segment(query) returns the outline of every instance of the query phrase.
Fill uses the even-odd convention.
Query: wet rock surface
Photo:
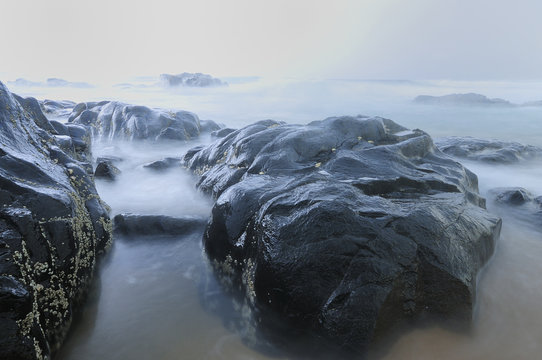
[[[207,223],[208,219],[200,217],[189,216],[179,217],[175,217],[160,215],[142,215],[125,213],[127,214],[119,214],[114,217],[114,233],[119,234],[133,236],[166,235],[171,236],[183,236],[198,231],[202,231]]]
[[[203,125],[196,114],[186,111],[170,111],[159,109],[153,109],[143,106],[130,105],[114,101],[105,101],[101,102],[94,102],[80,103],[75,106],[68,120],[69,122],[90,127],[94,136],[99,140],[111,140],[115,139],[130,140],[149,140],[153,141],[168,140],[189,140],[197,137],[204,131],[212,131],[219,129],[218,125],[210,120],[206,120]]]
[[[443,152],[451,156],[464,159],[489,163],[515,163],[524,160],[542,159],[542,148],[529,145],[525,145],[515,142],[510,142],[495,140],[488,140],[469,137],[447,137],[436,139],[435,142],[436,146]]]
[[[44,100],[39,102],[42,111],[46,117],[50,120],[67,120],[73,109],[76,105],[76,103],[72,101],[64,100],[60,101],[50,100]]]
[[[533,194],[526,189],[521,187],[509,187],[507,188],[496,188],[488,190],[488,197],[496,208],[497,212],[504,217],[510,216],[528,225],[529,227],[542,232],[542,196],[537,196]]]
[[[87,133],[85,129],[67,127],[67,134],[62,135],[48,122],[35,99],[24,99],[11,94],[5,86],[0,83],[0,359],[41,359],[50,357],[60,346],[71,323],[73,313],[84,299],[94,272],[97,259],[111,244],[111,225],[106,208],[97,195],[91,176],[91,165],[86,161],[86,141]]]
[[[292,349],[292,338],[298,344],[306,341],[304,356],[321,356],[332,348],[351,357],[363,357],[371,346],[403,324],[425,318],[433,318],[470,323],[476,292],[476,274],[491,255],[500,230],[500,220],[485,211],[485,200],[478,195],[477,177],[461,165],[439,151],[427,134],[419,130],[410,131],[387,119],[358,116],[331,118],[301,126],[268,120],[259,122],[231,133],[209,145],[192,149],[184,156],[185,165],[200,177],[197,187],[217,199],[203,239],[205,250],[221,281],[235,293],[240,290],[243,308],[251,309],[254,326],[276,344]]]
[[[220,138],[224,137],[233,132],[237,130],[236,129],[230,128],[224,128],[222,129],[221,129],[211,132],[211,136],[213,137]]]
[[[114,181],[121,172],[117,167],[110,162],[108,161],[100,161],[102,162],[98,162],[94,173],[94,177],[98,179],[102,179],[110,181]]]
[[[181,165],[181,158],[171,157],[166,157],[166,158],[148,163],[143,165],[143,167],[151,170],[158,171],[163,171],[168,170],[175,167],[180,167]]]

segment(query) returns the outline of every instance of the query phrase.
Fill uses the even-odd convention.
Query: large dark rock
[[[211,220],[204,235],[205,250],[220,277],[234,289],[240,287],[248,309],[253,309],[254,324],[277,343],[287,343],[287,339],[308,339],[311,356],[325,353],[322,348],[336,347],[352,356],[362,356],[368,348],[403,323],[422,318],[442,318],[464,324],[470,322],[475,299],[477,273],[490,257],[502,222],[485,210],[485,201],[478,195],[477,176],[439,151],[427,134],[419,130],[410,131],[387,119],[358,116],[331,118],[301,126],[268,120],[259,122],[229,134],[208,146],[194,148],[185,155],[185,165],[200,177],[198,187],[216,198]],[[288,324],[289,332],[276,325],[278,318]]]
[[[196,114],[186,111],[169,111],[158,109],[153,109],[143,106],[128,105],[118,102],[105,101],[97,103],[93,102],[81,103],[75,106],[68,120],[70,122],[91,127],[94,137],[104,140],[122,139],[127,140],[141,140],[145,139],[154,140],[189,140],[199,136],[203,129]],[[211,126],[211,120],[206,120],[205,127],[210,131],[218,129],[218,125]]]
[[[494,98],[492,99],[480,94],[472,93],[468,93],[464,94],[452,94],[441,96],[436,96],[422,95],[418,96],[414,99],[414,103],[426,105],[434,105],[457,106],[480,106],[489,107],[487,106],[496,107],[511,107],[518,106],[509,102],[509,101],[498,98]]]
[[[12,95],[4,85],[0,83],[0,359],[38,359],[49,358],[62,342],[71,323],[73,311],[84,298],[93,275],[98,256],[111,245],[111,225],[105,206],[97,195],[92,179],[87,170],[90,165],[80,161],[85,155],[79,154],[73,145],[79,138],[58,135],[43,115],[33,99],[23,99]]]
[[[224,82],[219,79],[215,78],[210,75],[201,73],[189,73],[185,72],[180,74],[175,75],[169,74],[160,74],[160,80],[164,85],[169,86],[202,87],[206,87],[227,86],[228,84]]]
[[[204,218],[190,216],[178,217],[174,217],[159,215],[117,214],[114,218],[114,232],[122,235],[139,236],[160,235],[177,236],[186,235],[195,231],[203,230],[208,220]]]
[[[443,152],[451,156],[468,160],[492,163],[513,163],[525,160],[542,159],[542,148],[529,145],[525,145],[515,142],[510,142],[495,140],[488,140],[469,137],[446,137],[435,140],[436,146]]]

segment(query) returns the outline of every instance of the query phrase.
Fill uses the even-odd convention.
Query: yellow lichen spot
[[[336,151],[336,148],[332,148],[331,151],[334,152]]]
[[[268,128],[272,128],[277,127],[280,125],[278,124],[274,124],[269,126],[268,127]]]
[[[374,144],[374,141],[370,140],[369,139],[368,143],[373,144]]]
[[[321,162],[317,162],[315,165],[316,168],[319,168],[320,167],[322,163]]]
[[[264,175],[265,174],[262,170],[261,172],[260,170],[259,175]]]
[[[357,137],[358,141],[361,141],[363,139],[361,138],[363,137],[359,136]]]

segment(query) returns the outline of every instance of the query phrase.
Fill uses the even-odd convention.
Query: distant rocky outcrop
[[[241,291],[239,308],[246,314],[252,309],[252,325],[269,340],[294,351],[303,342],[303,357],[322,357],[328,348],[336,348],[351,356],[363,356],[367,349],[406,322],[428,317],[469,324],[475,299],[477,273],[490,257],[502,222],[485,210],[485,200],[478,195],[477,176],[438,150],[428,135],[420,130],[408,130],[388,119],[358,116],[331,118],[301,126],[271,120],[261,121],[225,135],[208,146],[200,146],[187,152],[184,159],[186,166],[199,176],[198,188],[216,199],[209,224],[204,234],[204,248],[224,286],[235,294]]]
[[[412,101],[417,104],[427,105],[448,106],[461,106],[484,107],[501,107],[505,108],[520,107],[537,107],[542,106],[542,101],[531,101],[520,104],[516,104],[506,100],[498,98],[488,98],[487,96],[475,93],[467,93],[463,94],[450,94],[441,96],[419,95]]]
[[[512,142],[493,140],[480,139],[469,137],[443,137],[435,140],[435,144],[440,150],[449,155],[455,157],[474,161],[478,161],[492,163],[515,163],[524,160],[542,159],[542,148],[534,146],[521,144],[516,142]]]
[[[85,82],[73,82],[58,78],[49,78],[44,82],[38,82],[30,81],[23,78],[19,78],[14,81],[8,82],[8,84],[17,86],[26,87],[63,87],[86,88],[90,88],[94,86]]]
[[[160,79],[163,85],[177,87],[175,86],[197,87],[206,87],[227,86],[228,84],[222,81],[207,74],[197,73],[185,73],[175,75],[169,74],[160,74]]]
[[[88,161],[90,136],[85,128],[75,125],[54,127],[44,116],[37,101],[32,98],[21,98],[13,94],[0,82],[0,359],[50,359],[65,337],[77,307],[84,300],[99,257],[111,244],[111,223],[105,205],[98,196],[92,180],[92,167]]]
[[[414,99],[414,103],[428,105],[439,105],[462,106],[487,106],[510,107],[514,107],[515,105],[505,100],[498,98],[491,99],[483,95],[474,93],[468,93],[464,94],[452,94],[441,96],[436,96],[422,95],[418,96]]]
[[[95,138],[103,140],[123,139],[128,140],[150,140],[154,141],[165,140],[188,140],[196,138],[203,132],[209,132],[220,129],[220,126],[211,120],[200,120],[196,114],[186,111],[169,111],[161,109],[153,109],[143,106],[130,105],[114,101],[103,101],[101,102],[92,102],[80,103],[75,106],[68,119],[70,123],[79,124],[90,127]]]

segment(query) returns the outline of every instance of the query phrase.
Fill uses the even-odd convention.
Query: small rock
[[[116,215],[113,220],[114,222],[114,232],[125,235],[137,236],[160,235],[167,235],[176,236],[185,235],[199,230],[203,230],[208,220],[204,218],[190,216],[178,217],[173,217],[161,215],[140,215],[127,213]]]
[[[148,163],[143,165],[143,167],[153,170],[160,171],[171,169],[171,168],[180,166],[181,162],[181,158],[169,157],[163,159]]]
[[[98,163],[94,174],[95,178],[98,178],[111,181],[115,180],[116,178],[121,172],[118,168],[111,163],[106,161],[101,161],[103,162]]]

